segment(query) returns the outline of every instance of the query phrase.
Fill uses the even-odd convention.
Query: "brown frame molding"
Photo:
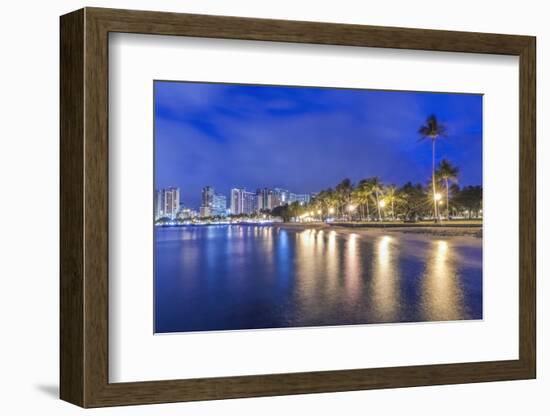
[[[60,233],[60,395],[62,399],[83,407],[92,407],[342,391],[536,378],[536,233],[536,153],[535,140],[536,118],[536,38],[525,36],[429,30],[246,18],[92,8],[85,8],[60,17],[60,67],[61,192]],[[520,57],[520,142],[520,200],[519,333],[519,360],[349,370],[125,383],[109,383],[108,376],[108,32],[116,32],[356,46],[511,55]]]

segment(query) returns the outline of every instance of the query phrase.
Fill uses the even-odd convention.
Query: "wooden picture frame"
[[[535,286],[536,244],[535,55],[535,37],[352,25],[107,9],[86,8],[61,16],[61,87],[60,96],[61,124],[60,303],[60,394],[62,399],[83,407],[92,407],[342,391],[536,378],[536,291]],[[515,360],[348,370],[124,383],[109,383],[108,373],[108,121],[108,38],[109,32],[114,32],[354,46],[509,55],[518,56],[520,69],[519,144],[520,161],[519,286],[519,359]]]

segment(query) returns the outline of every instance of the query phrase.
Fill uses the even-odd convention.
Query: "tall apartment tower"
[[[230,210],[232,215],[238,215],[243,213],[244,197],[244,189],[232,188],[230,194]]]
[[[257,202],[257,211],[266,210],[270,210],[275,206],[273,205],[274,199],[274,195],[272,190],[268,188],[262,188],[257,190],[256,194]]]
[[[253,214],[256,210],[256,196],[253,192],[249,192],[242,188],[231,188],[230,205],[230,210],[233,215],[246,214]]]
[[[176,187],[170,187],[162,189],[156,191],[155,198],[155,219],[166,217],[173,219],[175,219],[177,215],[180,208],[180,189]]]
[[[207,186],[202,189],[201,199],[200,216],[204,217],[217,216],[225,216],[227,213],[227,205],[226,196],[221,194],[217,194],[212,186]]]
[[[213,187],[207,186],[202,189],[201,196],[201,200],[200,215],[203,217],[208,217],[214,215],[213,210],[214,196],[215,192]]]

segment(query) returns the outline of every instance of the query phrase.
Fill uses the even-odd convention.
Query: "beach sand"
[[[356,227],[341,225],[331,225],[326,223],[315,222],[309,223],[277,223],[272,226],[282,229],[295,230],[304,230],[308,229],[321,230],[334,230],[343,233],[354,233],[360,235],[373,235],[392,233],[400,233],[423,234],[446,237],[463,236],[469,236],[478,238],[482,238],[482,227],[455,227],[435,226],[413,226],[409,227],[405,225],[397,227]]]

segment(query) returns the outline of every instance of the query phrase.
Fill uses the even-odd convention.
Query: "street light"
[[[323,212],[319,209],[317,212],[318,215],[321,215],[322,213]]]
[[[334,214],[335,212],[335,210],[332,206],[330,209],[329,207],[329,211],[328,209],[329,214]]]
[[[442,205],[442,195],[439,193],[435,193],[434,196],[434,216],[435,222],[439,222],[440,220],[439,209],[439,205]]]
[[[383,200],[379,201],[379,204],[380,208],[384,208],[386,204],[387,203]]]

